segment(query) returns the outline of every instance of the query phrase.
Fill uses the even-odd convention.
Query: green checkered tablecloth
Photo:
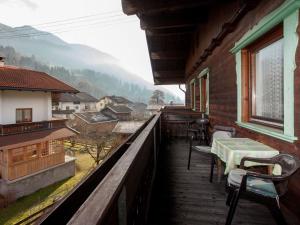
[[[226,139],[214,139],[212,145],[211,152],[218,156],[224,163],[225,161],[226,166],[224,174],[227,174],[238,165],[240,165],[241,159],[246,156],[249,157],[265,158],[269,158],[279,154],[279,151],[261,143],[248,138],[228,138]],[[276,165],[273,170],[273,174],[281,174],[281,167]],[[250,162],[246,162],[245,165],[247,167],[251,166],[262,165],[262,164]]]

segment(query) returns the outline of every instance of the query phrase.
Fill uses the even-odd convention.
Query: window
[[[24,153],[23,148],[16,148],[18,149],[13,149],[12,152],[12,161],[13,163],[17,163],[23,161],[24,159]]]
[[[51,142],[50,140],[49,147],[49,154],[53,154],[62,152],[63,150],[63,141],[59,140],[52,140]]]
[[[284,111],[283,107],[284,103],[283,76],[284,65],[283,58],[284,49],[283,42],[283,25],[280,24],[256,41],[242,50],[242,65],[244,68],[243,80],[244,94],[243,114],[244,122],[251,122],[282,129],[283,127]]]
[[[26,108],[28,109],[16,109],[16,123],[31,122],[32,122],[32,109],[30,108]]]
[[[66,106],[66,110],[70,110],[70,107],[68,106]]]
[[[196,106],[196,102],[195,104],[196,100],[195,93],[195,87],[196,89],[195,84],[195,79],[193,79],[190,83],[190,99],[191,97],[190,101],[190,105],[192,110],[195,110]]]
[[[295,87],[294,76],[294,72],[296,68],[296,52],[299,39],[297,31],[299,20],[299,5],[297,0],[286,1],[275,10],[266,16],[259,22],[240,39],[230,51],[235,54],[236,63],[237,93],[237,119],[236,123],[241,127],[292,143],[299,138],[295,136],[295,121],[294,117],[295,113],[294,92]]]
[[[209,113],[209,72],[208,68],[206,68],[199,74],[198,79],[199,77],[200,96],[200,112],[203,112],[207,114]]]
[[[29,145],[31,146],[27,146],[26,149],[26,153],[27,159],[32,159],[37,157],[38,156],[37,149],[37,145]]]
[[[46,143],[47,142],[42,142],[40,145],[41,152],[41,156],[45,156],[49,155],[49,151],[48,146]]]

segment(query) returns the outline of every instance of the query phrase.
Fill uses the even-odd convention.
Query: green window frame
[[[294,71],[296,67],[295,56],[299,38],[297,32],[299,17],[300,0],[286,0],[282,5],[265,17],[239,40],[231,50],[231,53],[235,54],[236,63],[237,85],[237,119],[236,123],[240,126],[257,132],[277,138],[291,143],[298,139],[298,138],[294,136]],[[241,50],[253,42],[280,23],[283,23],[284,49],[284,114],[283,131],[266,126],[243,121],[242,117],[242,55]]]
[[[204,76],[208,77],[206,79],[206,99],[207,105],[205,113],[208,115],[209,115],[209,68],[206,68],[202,70],[198,76],[199,82],[199,88],[200,94],[199,92],[200,100],[200,112],[202,108],[202,78]]]
[[[191,109],[195,111],[196,109],[196,86],[195,79],[192,79],[190,82],[190,95]]]

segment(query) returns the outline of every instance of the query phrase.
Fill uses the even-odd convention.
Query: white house
[[[97,111],[101,111],[103,109],[108,105],[116,105],[114,106],[122,105],[127,106],[132,103],[131,101],[121,96],[117,96],[111,95],[113,96],[105,96],[100,99],[97,103],[96,105],[97,109]]]
[[[12,195],[16,198],[29,194],[41,188],[66,178],[74,175],[75,171],[75,159],[65,156],[63,140],[75,135],[74,133],[65,126],[65,120],[52,118],[52,95],[64,92],[76,93],[77,90],[54,78],[45,73],[0,64],[0,195],[4,196],[10,196]]]
[[[92,96],[84,92],[79,92],[81,93],[61,93],[53,103],[53,115],[58,118],[73,119],[74,119],[74,117],[73,113],[89,112],[93,112],[97,110],[96,105],[96,104],[98,100]]]

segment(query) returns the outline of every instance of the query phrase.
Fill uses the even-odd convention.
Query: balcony
[[[187,171],[188,142],[183,138],[186,134],[183,128],[186,124],[186,120],[200,115],[183,108],[172,109],[168,108],[151,119],[114,152],[92,173],[86,178],[67,196],[55,205],[53,209],[39,220],[38,224],[99,224],[111,225],[120,224],[156,225],[175,224],[181,225],[186,224],[192,225],[197,224],[207,225],[212,224],[224,224],[229,209],[226,205],[225,179],[220,183],[209,183],[208,179],[210,166],[210,157],[193,154],[192,169]],[[233,224],[252,224],[269,225],[275,223],[268,209],[261,205],[241,199]]]
[[[34,122],[18,123],[14,124],[10,124],[0,125],[0,136],[16,134],[25,133],[30,132],[43,130],[50,129],[60,128],[65,126],[65,123],[66,119],[56,119],[54,120],[46,121]]]

